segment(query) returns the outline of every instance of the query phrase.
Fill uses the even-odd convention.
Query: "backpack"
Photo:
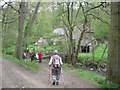
[[[60,56],[56,55],[53,55],[53,59],[52,63],[53,67],[58,68],[60,67]]]

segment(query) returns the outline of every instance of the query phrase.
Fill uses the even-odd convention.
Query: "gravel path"
[[[54,86],[50,83],[48,81],[48,75],[49,73],[48,66],[44,60],[41,64],[38,65],[41,65],[44,69],[40,71],[36,72],[33,72],[29,70],[22,66],[12,62],[4,58],[0,57],[0,63],[2,60],[2,88],[94,88],[98,87],[95,85],[91,85],[93,84],[88,81],[83,80],[76,76],[74,74],[67,70],[63,70],[64,74],[64,78],[65,84],[63,85],[61,80],[60,83],[60,84],[56,86],[56,85]]]

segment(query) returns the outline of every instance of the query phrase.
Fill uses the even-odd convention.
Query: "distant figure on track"
[[[38,54],[39,63],[43,62],[42,61],[42,53],[41,52],[39,53]]]
[[[30,59],[32,62],[35,58],[35,52],[34,51],[29,53]]]
[[[55,85],[55,84],[58,85],[59,83],[60,76],[61,72],[61,67],[63,63],[62,64],[62,59],[61,58],[58,54],[58,51],[56,50],[54,50],[54,54],[51,58],[49,64],[49,70],[51,70],[52,76],[52,84]]]
[[[22,58],[24,59],[28,58],[27,57],[26,53],[24,52],[23,51]]]

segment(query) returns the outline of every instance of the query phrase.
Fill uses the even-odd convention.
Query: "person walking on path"
[[[42,53],[41,52],[39,53],[38,54],[39,63],[43,62],[42,61]]]
[[[31,61],[33,61],[35,58],[35,51],[31,52],[29,52],[29,56]]]
[[[63,63],[62,64],[62,59],[61,58],[58,54],[58,51],[56,50],[54,50],[54,54],[51,58],[49,62],[49,69],[51,70],[52,76],[52,84],[55,85],[55,84],[58,85],[59,83],[60,76],[61,72],[61,67]]]

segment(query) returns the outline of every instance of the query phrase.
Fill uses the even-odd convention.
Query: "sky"
[[[5,4],[5,2],[11,1],[9,0],[0,0],[0,7]]]

